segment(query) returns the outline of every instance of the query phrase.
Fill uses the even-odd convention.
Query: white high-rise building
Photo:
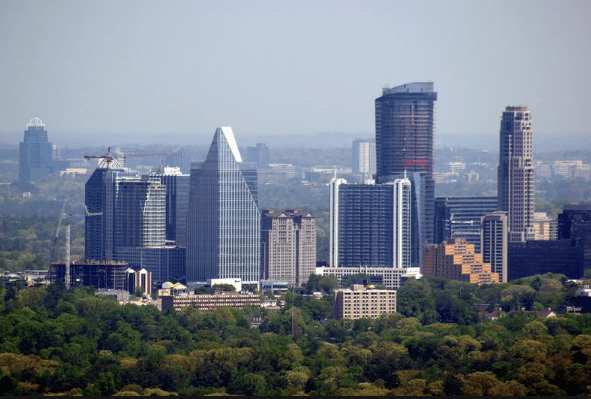
[[[330,267],[356,267],[360,266],[375,267],[404,268],[411,267],[411,181],[406,178],[383,184],[347,184],[344,179],[333,179],[330,184]]]
[[[329,184],[329,191],[330,189],[329,200],[330,235],[329,248],[329,265],[332,267],[336,267],[338,263],[339,241],[338,243],[339,229],[339,185],[347,183],[345,179],[339,178],[334,178]]]
[[[500,155],[498,171],[498,210],[508,212],[509,242],[523,242],[534,239],[535,235],[533,226],[535,206],[534,191],[533,134],[531,115],[526,106],[507,106],[502,116],[500,134]]]

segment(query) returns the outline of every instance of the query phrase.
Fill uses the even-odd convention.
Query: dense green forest
[[[0,293],[0,395],[36,394],[135,395],[189,394],[296,395],[589,395],[589,374],[591,370],[591,315],[565,315],[544,319],[531,312],[510,310],[566,303],[574,287],[562,275],[547,275],[521,280],[514,283],[478,287],[465,283],[440,279],[412,280],[398,291],[399,313],[375,319],[331,320],[332,296],[319,300],[289,292],[285,296],[286,306],[279,312],[252,307],[241,309],[222,308],[215,312],[201,312],[193,308],[160,312],[153,306],[120,305],[113,299],[94,296],[92,288],[65,289],[58,285],[28,288],[12,286]],[[495,321],[480,321],[473,304],[497,301],[507,312]],[[261,321],[260,328],[252,328],[251,320]]]

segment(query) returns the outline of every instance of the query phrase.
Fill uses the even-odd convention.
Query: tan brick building
[[[346,319],[377,318],[384,314],[396,313],[396,290],[390,290],[368,289],[361,285],[353,285],[351,289],[338,289],[334,293],[333,317],[337,319]]]
[[[465,281],[475,284],[487,284],[499,282],[499,273],[491,273],[491,265],[483,262],[483,255],[474,253],[474,245],[466,243],[465,239],[449,239],[438,245],[425,245],[423,248],[423,275],[426,277],[441,277],[454,280]]]
[[[303,210],[279,210],[273,209],[263,211],[261,221],[261,255],[262,279],[267,280],[283,281],[293,286],[300,286],[308,281],[309,275],[315,272],[316,264],[316,234],[315,219],[310,212]]]

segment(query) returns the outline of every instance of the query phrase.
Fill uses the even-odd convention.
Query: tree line
[[[558,275],[545,275],[511,284],[477,287],[462,283],[429,278],[403,286],[398,292],[399,312],[376,319],[336,320],[332,318],[332,297],[328,295],[320,299],[291,292],[284,295],[285,306],[278,312],[250,306],[243,309],[221,308],[214,312],[202,312],[194,308],[160,311],[153,306],[120,305],[112,298],[96,297],[91,286],[65,290],[63,284],[26,288],[16,286],[0,287],[0,395],[40,394],[128,395],[205,394],[280,395],[589,395],[588,378],[591,367],[591,315],[562,315],[546,319],[522,310],[522,299],[515,299],[512,287],[528,287],[536,293],[525,301],[543,303],[567,300],[571,286]],[[496,300],[507,311],[495,320],[482,320],[472,305],[485,299]],[[330,285],[330,281],[318,279],[317,286]],[[252,320],[260,321],[260,328],[252,328]]]

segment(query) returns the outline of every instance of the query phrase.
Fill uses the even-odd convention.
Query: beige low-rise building
[[[341,289],[334,291],[333,317],[336,319],[349,319],[372,318],[377,318],[385,314],[391,314],[396,312],[396,290],[391,290],[369,289],[361,285],[354,285],[349,289]]]
[[[161,306],[162,310],[169,308],[173,308],[178,311],[186,307],[194,307],[204,311],[215,310],[222,307],[242,308],[247,305],[261,306],[261,296],[254,294],[242,294],[237,292],[225,291],[214,291],[213,295],[194,295],[196,294],[163,296],[161,299]]]

